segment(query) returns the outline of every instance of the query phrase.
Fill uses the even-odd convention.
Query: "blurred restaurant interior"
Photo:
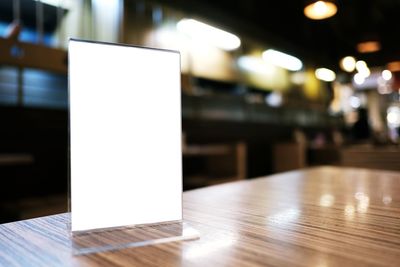
[[[165,0],[8,0],[0,2],[0,175],[2,182],[0,197],[0,219],[1,223],[67,211],[68,171],[68,76],[67,47],[69,37],[179,50],[181,54],[183,172],[184,191],[230,181],[246,179],[318,165],[348,166],[400,171],[399,129],[400,125],[400,35],[396,33],[399,23],[400,0],[337,0],[333,7],[320,0],[306,10],[304,0],[282,0],[278,1],[244,0],[235,1]]]

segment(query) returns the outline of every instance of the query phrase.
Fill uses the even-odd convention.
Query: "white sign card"
[[[180,63],[180,56],[178,52],[173,51],[77,40],[71,39],[69,43],[69,50],[70,150],[70,183],[71,231],[83,231],[104,228],[182,220],[182,177],[181,132]]]

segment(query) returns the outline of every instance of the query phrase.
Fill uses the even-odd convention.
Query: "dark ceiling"
[[[338,12],[334,17],[320,21],[310,20],[303,15],[303,10],[306,0],[215,0],[211,1],[191,0],[158,0],[158,2],[174,7],[183,11],[189,16],[198,17],[237,34],[241,36],[249,36],[259,41],[269,47],[274,47],[278,50],[297,56],[310,65],[329,67],[337,71],[339,59],[348,55],[352,55],[367,62],[369,66],[383,66],[387,63],[394,60],[400,60],[400,0],[337,0]],[[35,27],[36,21],[33,10],[35,10],[35,0],[21,0],[21,14],[24,24],[29,27]],[[381,43],[382,49],[376,53],[363,54],[357,53],[356,44],[360,41],[369,38],[377,38]],[[44,25],[45,31],[53,31],[56,24],[56,8],[44,4]],[[0,21],[12,21],[12,1],[0,1]]]
[[[36,27],[36,6],[37,2],[33,0],[20,0],[20,18],[24,27],[35,29]],[[57,7],[44,3],[42,3],[43,7],[43,28],[45,32],[52,32],[56,29],[57,23]],[[0,0],[0,22],[10,23],[14,20],[13,13],[13,1],[9,0]],[[66,14],[67,10],[61,9],[62,14]]]
[[[390,61],[400,60],[400,0],[337,0],[338,12],[334,17],[319,21],[310,20],[303,15],[304,0],[241,0],[237,1],[225,0],[204,1],[192,0],[172,0],[160,2],[170,3],[194,16],[202,17],[239,34],[247,34],[260,41],[301,58],[309,64],[317,66],[323,65],[338,70],[338,60],[346,55],[352,55],[359,59],[364,59],[371,66],[383,66]],[[378,38],[381,43],[382,49],[378,52],[366,54],[357,53],[356,46],[357,42],[371,38]]]

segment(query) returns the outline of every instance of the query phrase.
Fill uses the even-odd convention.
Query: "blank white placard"
[[[180,53],[172,51],[75,40],[71,39],[69,43],[69,89],[70,111],[70,157],[71,231],[82,231],[102,228],[182,220],[182,168],[181,145]]]

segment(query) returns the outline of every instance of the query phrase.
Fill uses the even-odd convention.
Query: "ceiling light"
[[[277,51],[272,49],[268,49],[262,53],[262,58],[266,61],[277,66],[284,68],[291,71],[297,71],[301,69],[303,65],[301,61],[297,58],[293,56]]]
[[[364,68],[366,69],[362,69],[362,70],[358,72],[366,78],[371,74],[369,73],[371,73],[369,69],[370,68]]]
[[[389,81],[392,77],[392,73],[388,70],[383,70],[382,73],[382,78],[387,81]]]
[[[317,70],[316,68],[315,74],[316,78],[323,81],[330,82],[334,81],[336,77],[336,75],[333,71],[326,68],[318,68]]]
[[[336,14],[337,10],[337,6],[331,1],[324,0],[324,1],[320,0],[320,1],[313,2],[308,5],[304,8],[304,12],[305,16],[311,19],[316,20],[320,20],[325,19],[331,17]]]
[[[242,56],[240,57],[239,57],[237,62],[239,67],[244,70],[255,73],[262,74],[269,74],[273,73],[275,66],[269,64],[259,57],[249,56]]]
[[[356,68],[359,73],[360,74],[364,76],[365,78],[369,76],[370,75],[370,71],[365,61],[364,61],[361,60],[356,62]]]
[[[365,76],[364,76],[361,74],[360,73],[356,73],[353,78],[354,82],[358,85],[362,85],[363,84],[365,80]]]
[[[370,53],[375,52],[380,50],[381,46],[379,42],[377,41],[365,41],[367,42],[362,42],[358,44],[357,43],[357,48],[358,52],[363,53]]]
[[[388,63],[387,67],[389,71],[390,70],[392,72],[399,72],[400,70],[400,61],[394,61],[389,63]]]
[[[346,56],[340,61],[340,65],[343,70],[347,72],[353,72],[355,69],[356,65],[356,61],[354,57],[350,56]]]
[[[193,19],[181,19],[177,24],[177,29],[181,32],[189,36],[194,39],[207,42],[221,49],[229,51],[234,50],[240,47],[241,43],[240,39],[235,35],[204,23]]]
[[[365,61],[361,60],[360,60],[356,62],[356,66],[355,64],[357,70],[360,71],[360,69],[367,68],[367,65]]]
[[[73,5],[74,4],[73,1],[75,0],[62,0],[64,1],[58,0],[40,0],[40,2],[57,7],[60,7],[67,8]],[[38,2],[38,0],[33,0],[36,2]]]

